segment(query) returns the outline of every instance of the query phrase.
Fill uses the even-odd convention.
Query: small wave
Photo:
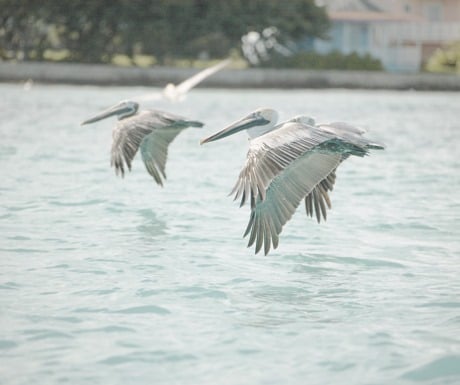
[[[0,146],[0,159],[3,160],[7,159],[11,156],[15,155],[17,152],[17,148],[12,146]]]
[[[460,308],[460,302],[428,302],[430,303],[425,303],[418,306],[420,307],[432,307],[451,308]]]
[[[99,333],[134,333],[135,331],[134,329],[127,327],[116,325],[108,325],[108,326],[97,328],[93,328],[77,330],[75,333],[79,334],[94,333],[98,334]]]
[[[34,330],[28,330],[24,331],[24,334],[29,335],[31,336],[27,339],[29,340],[33,340],[54,339],[58,338],[61,339],[71,339],[73,335],[55,330],[47,329],[36,329],[38,330],[32,329]]]
[[[0,285],[0,290],[17,290],[21,288],[21,285],[18,284],[14,282],[7,282],[5,283]]]
[[[310,267],[313,270],[319,269],[328,270],[331,268],[322,266],[322,264],[327,263],[333,263],[342,265],[346,264],[370,267],[382,267],[403,268],[407,267],[403,264],[395,261],[384,259],[372,258],[361,258],[340,256],[334,257],[336,256],[322,254],[312,253],[313,254],[305,255],[288,256],[285,258],[291,259],[298,262],[306,262],[314,264],[313,266],[308,265],[307,271]]]
[[[139,306],[131,307],[115,311],[113,311],[114,313],[133,314],[143,314],[147,313],[156,314],[160,314],[164,315],[166,314],[170,314],[170,311],[167,309],[159,306],[153,305],[146,305],[142,306]]]
[[[174,353],[170,353],[163,351],[154,351],[150,352],[135,352],[127,354],[121,355],[114,355],[107,358],[98,362],[102,364],[111,365],[122,365],[127,363],[136,362],[144,362],[151,363],[160,361],[164,361],[177,362],[189,360],[195,360],[196,358],[193,354]]]
[[[106,308],[88,308],[84,307],[86,308],[78,308],[73,310],[73,312],[78,313],[110,313],[110,310]]]
[[[188,298],[193,299],[206,297],[218,299],[227,299],[227,294],[224,292],[219,290],[206,288],[197,286],[193,286],[189,287],[182,287],[176,290],[177,291],[185,294],[185,297]]]
[[[0,248],[0,251],[3,251],[17,253],[25,254],[30,253],[41,253],[46,254],[47,252],[47,250],[42,249],[24,248]]]
[[[55,200],[50,200],[49,203],[50,205],[55,206],[69,207],[88,206],[95,205],[105,203],[105,201],[100,199],[89,199],[87,200],[78,201],[70,202],[66,202]]]
[[[14,348],[18,346],[19,345],[15,342],[11,340],[0,340],[0,350],[5,350]]]

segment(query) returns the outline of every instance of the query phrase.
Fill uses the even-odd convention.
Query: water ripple
[[[459,163],[460,127],[458,117],[459,93],[328,90],[242,90],[195,89],[188,99],[174,106],[162,102],[154,107],[202,120],[207,124],[200,130],[184,130],[169,147],[166,169],[169,178],[161,189],[146,172],[139,153],[133,160],[133,171],[124,178],[117,178],[110,166],[110,145],[113,120],[106,119],[91,127],[79,127],[80,120],[116,101],[152,91],[150,87],[88,87],[36,85],[27,94],[21,85],[0,84],[5,101],[1,112],[7,117],[0,145],[2,180],[0,191],[0,318],[1,384],[204,384],[313,384],[460,384],[459,299],[460,286]],[[387,144],[387,149],[362,159],[348,159],[339,167],[328,221],[317,225],[301,208],[284,227],[278,248],[266,256],[254,252],[242,237],[251,209],[239,206],[226,196],[238,175],[247,153],[247,137],[242,133],[200,148],[199,140],[260,105],[277,107],[282,119],[305,112],[321,121],[348,121],[372,129],[367,135]]]
[[[146,305],[142,306],[139,306],[131,307],[115,311],[113,311],[114,313],[133,314],[143,314],[148,313],[164,315],[166,314],[170,314],[170,311],[163,307],[158,306],[154,305]]]
[[[152,363],[165,361],[172,362],[176,362],[196,360],[196,358],[194,355],[177,353],[177,354],[161,351],[153,351],[149,352],[135,352],[123,355],[114,355],[100,361],[100,363],[111,366],[116,365],[121,365],[126,364],[132,362],[139,362]]]

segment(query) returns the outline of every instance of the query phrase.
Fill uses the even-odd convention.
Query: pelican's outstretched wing
[[[374,149],[380,150],[384,148],[383,144],[373,142],[369,140],[362,135],[366,133],[366,130],[344,122],[334,122],[327,124],[321,124],[315,127],[318,129],[332,134],[338,138],[348,142],[352,143],[357,146],[361,147],[367,150]]]
[[[145,110],[132,117],[126,118],[119,121],[113,131],[112,156],[111,164],[115,167],[117,175],[120,171],[123,177],[126,165],[130,171],[132,161],[140,145],[143,160],[149,172],[158,184],[162,185],[161,175],[165,176],[164,170],[166,162],[167,152],[167,147],[181,130],[191,126],[200,127],[204,125],[201,122],[188,120],[180,116],[161,111],[151,110]]]
[[[184,128],[172,127],[162,128],[156,129],[146,136],[141,143],[141,155],[146,168],[149,173],[160,186],[163,186],[163,179],[166,179],[165,169],[169,145],[174,139]]]
[[[329,195],[329,191],[332,191],[336,178],[336,170],[334,170],[324,179],[310,192],[305,199],[306,214],[312,217],[314,212],[318,223],[320,223],[322,217],[325,221],[327,218],[327,211],[326,206],[331,210],[331,203]],[[316,129],[322,130],[329,133],[342,140],[352,143],[356,146],[364,149],[366,152],[371,149],[382,149],[385,147],[379,143],[371,142],[362,136],[366,131],[363,129],[344,122],[335,122],[327,124],[323,124],[316,126]],[[351,153],[346,152],[342,154],[342,161],[346,159]],[[364,155],[360,153],[354,155]]]
[[[231,193],[235,193],[235,200],[241,197],[241,207],[249,198],[251,201],[252,208],[256,198],[265,199],[266,191],[271,181],[294,161],[323,142],[333,137],[330,134],[313,128],[306,129],[304,125],[293,122],[289,122],[268,133],[252,140],[247,156],[247,160]]]
[[[161,187],[163,183],[162,178],[166,179],[165,169],[169,145],[181,131],[188,127],[202,127],[203,123],[196,121],[191,121],[181,117],[164,113],[162,116],[163,121],[169,123],[161,127],[157,128],[150,134],[145,137],[141,143],[141,152],[144,163],[148,172]]]
[[[179,95],[183,95],[189,91],[190,89],[194,87],[208,77],[221,70],[231,62],[231,59],[226,59],[215,65],[205,69],[201,71],[189,78],[182,82],[176,86],[176,90]]]
[[[245,232],[245,236],[250,234],[248,247],[256,243],[256,253],[260,250],[263,244],[265,255],[269,252],[271,243],[275,249],[278,245],[278,237],[281,232],[284,225],[292,216],[302,200],[315,186],[339,164],[341,156],[335,153],[325,153],[312,151],[308,151],[285,169],[271,182],[269,188],[267,189],[265,199],[258,199],[255,204],[251,212],[249,223]]]
[[[138,149],[140,144],[144,137],[152,132],[152,128],[137,121],[137,116],[132,118],[128,118],[118,121],[117,125],[114,128],[112,134],[111,165],[115,167],[116,174],[121,173],[121,176],[124,176],[126,165],[129,170],[131,170],[132,161]]]
[[[133,97],[130,99],[140,102],[153,101],[165,99],[175,102],[176,101],[180,101],[190,89],[194,87],[208,77],[221,70],[231,62],[231,59],[227,59],[201,71],[187,79],[177,85],[171,83],[166,85],[166,87],[160,92],[154,92]]]
[[[312,218],[314,212],[319,224],[322,216],[325,221],[327,218],[327,212],[326,205],[330,210],[332,206],[331,201],[329,195],[329,191],[332,191],[333,189],[336,178],[336,169],[335,169],[321,181],[317,185],[305,198],[305,204],[306,214]]]
[[[322,183],[332,183],[335,174],[335,170],[342,160],[349,154],[363,156],[367,153],[366,149],[350,141],[339,138],[335,135],[325,130],[294,123],[289,123],[273,131],[254,140],[249,152],[246,164],[242,171],[235,187],[236,197],[242,196],[242,204],[249,196],[251,200],[251,216],[244,236],[250,234],[248,246],[256,245],[256,254],[263,246],[266,255],[272,244],[275,249],[278,244],[278,237],[285,223],[290,219],[302,200],[312,192],[316,195],[314,201],[320,205],[320,199],[328,199],[324,197],[316,197]]]

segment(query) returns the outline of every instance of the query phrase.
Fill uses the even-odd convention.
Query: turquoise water
[[[36,85],[28,92],[19,85],[2,85],[1,91],[0,194],[0,384],[14,384],[452,384],[460,383],[460,160],[460,94],[451,93],[384,92],[374,91],[193,90],[185,102],[179,105],[159,104],[160,108],[206,122],[205,128],[185,130],[170,147],[165,188],[157,187],[146,172],[140,158],[135,159],[132,172],[123,179],[116,177],[109,165],[112,120],[81,127],[78,123],[114,102],[146,92],[145,88],[109,88]],[[200,147],[199,140],[260,105],[278,108],[282,119],[301,113],[313,115],[320,122],[343,120],[369,128],[369,137],[385,142],[387,149],[362,159],[349,159],[340,167],[327,223],[319,225],[305,215],[302,207],[284,228],[278,249],[266,256],[253,254],[242,237],[249,215],[248,207],[241,208],[227,196],[243,163],[247,148],[247,137],[243,134]]]

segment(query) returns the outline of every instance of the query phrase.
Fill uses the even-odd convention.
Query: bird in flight
[[[114,115],[118,116],[118,120],[112,131],[111,166],[115,167],[116,174],[124,175],[126,167],[130,172],[133,159],[140,146],[141,156],[147,170],[158,185],[162,186],[166,177],[165,168],[167,159],[168,147],[177,135],[187,127],[203,127],[202,122],[187,119],[167,112],[151,109],[139,111],[139,103],[128,100],[120,102],[91,118],[84,121],[82,125],[93,123]]]
[[[326,207],[331,208],[329,193],[334,187],[337,167],[351,155],[362,157],[368,154],[369,150],[384,149],[383,145],[370,141],[363,136],[364,131],[347,123],[340,122],[316,125],[314,119],[307,116],[298,116],[277,125],[278,113],[271,108],[260,108],[213,135],[201,140],[201,144],[224,138],[246,129],[250,139],[250,145],[245,164],[231,193],[235,195],[235,199],[241,199],[241,206],[249,200],[251,208],[250,219],[243,237],[249,236],[248,248],[255,244],[255,253],[259,252],[263,246],[266,256],[272,245],[275,250],[279,243],[279,237],[283,227],[290,219],[300,204],[304,200],[307,215],[311,216],[315,214],[318,222],[327,215]]]
[[[142,102],[165,99],[171,102],[178,102],[184,100],[189,91],[210,76],[223,69],[231,63],[231,59],[226,59],[201,71],[178,84],[168,83],[160,94],[160,92],[149,93],[132,98],[138,102]]]

